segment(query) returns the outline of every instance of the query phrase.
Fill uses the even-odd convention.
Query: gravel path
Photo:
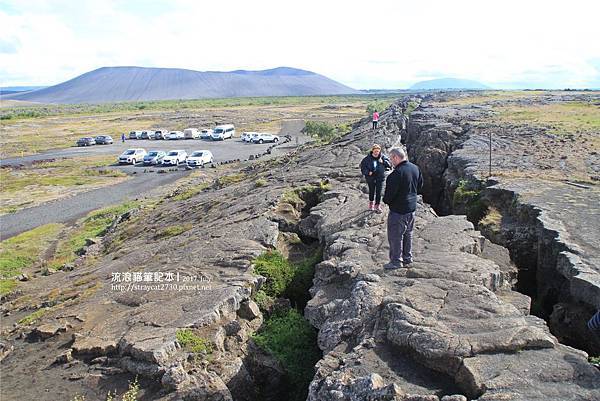
[[[73,196],[45,203],[41,205],[21,210],[15,213],[0,216],[0,224],[1,240],[6,239],[45,224],[54,223],[66,223],[77,219],[94,210],[114,204],[120,203],[146,193],[162,186],[173,182],[189,173],[187,170],[161,174],[153,173],[144,173],[138,174],[131,179],[113,186],[96,189]]]

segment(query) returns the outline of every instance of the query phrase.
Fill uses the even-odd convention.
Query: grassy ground
[[[72,262],[77,258],[80,251],[86,244],[87,239],[103,236],[105,232],[116,218],[120,215],[138,206],[138,202],[127,202],[120,205],[109,207],[92,212],[84,218],[72,229],[66,233],[65,238],[58,242],[54,255],[50,259],[47,263],[47,268],[54,269],[59,269],[64,265]]]
[[[598,134],[600,131],[600,107],[592,102],[566,102],[562,103],[557,103],[522,106],[505,106],[496,108],[498,122],[516,123],[520,123],[548,128],[550,133],[561,134],[567,134],[576,132],[585,133],[594,133]]]
[[[40,261],[42,255],[51,242],[57,235],[63,227],[61,224],[48,224],[26,232],[4,241],[0,242],[0,295],[3,295],[11,291],[17,284],[15,277],[23,272],[23,270]]]
[[[315,96],[267,97],[255,97],[208,99],[173,100],[153,101],[120,102],[97,104],[50,105],[36,104],[19,105],[18,103],[9,103],[0,110],[0,119],[5,121],[14,120],[19,120],[61,115],[96,114],[122,112],[134,112],[142,110],[148,111],[155,110],[179,110],[240,107],[255,106],[264,106],[320,104],[352,103],[369,101],[370,102],[379,102],[398,97],[398,94],[367,94],[361,95]]]
[[[16,277],[20,274],[26,272],[31,274],[33,267],[37,266],[42,274],[46,274],[48,271],[61,269],[65,264],[75,261],[88,238],[102,237],[113,222],[121,215],[140,206],[139,202],[128,202],[118,205],[112,206],[92,212],[77,222],[71,227],[66,227],[61,224],[47,224],[0,242],[0,295],[6,295],[16,288],[18,284]]]
[[[58,160],[52,162],[38,163],[22,168],[6,168],[0,169],[0,180],[1,184],[0,199],[0,214],[11,213],[23,208],[34,206],[43,202],[74,194],[96,188],[121,182],[127,177],[125,173],[106,167],[115,162],[115,158],[110,156],[91,156],[86,158],[78,158]]]
[[[465,96],[461,96],[442,102],[447,105],[467,105],[487,103],[496,101],[521,99],[530,98],[534,99],[552,93],[547,91],[526,91],[522,90],[506,91],[495,91],[481,91],[474,95],[471,93]]]

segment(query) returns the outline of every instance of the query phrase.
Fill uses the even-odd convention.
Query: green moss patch
[[[317,345],[317,332],[296,309],[290,309],[273,315],[266,320],[260,331],[253,336],[254,341],[262,348],[271,353],[285,368],[291,388],[289,392],[291,400],[305,400],[307,395],[308,387],[315,373],[314,366],[321,357],[321,353]]]
[[[209,340],[197,335],[190,329],[181,329],[176,332],[176,338],[179,343],[186,351],[191,352],[197,354],[205,354],[207,355],[212,353],[213,349],[212,345]]]

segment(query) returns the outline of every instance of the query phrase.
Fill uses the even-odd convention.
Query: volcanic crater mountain
[[[149,68],[130,66],[102,67],[62,83],[38,90],[6,96],[11,99],[47,103],[101,103],[106,102],[183,99],[241,97],[331,95],[359,93],[358,91],[319,74],[309,71],[294,68],[284,67],[258,71],[238,70],[229,72],[209,71],[205,72],[175,68]]]

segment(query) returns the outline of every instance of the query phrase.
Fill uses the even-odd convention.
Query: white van
[[[197,139],[199,136],[200,135],[198,129],[194,128],[188,128],[183,131],[184,133],[184,139]]]
[[[235,128],[233,124],[227,124],[225,125],[220,125],[216,127],[215,128],[211,136],[212,140],[222,140],[234,137],[235,135]]]

